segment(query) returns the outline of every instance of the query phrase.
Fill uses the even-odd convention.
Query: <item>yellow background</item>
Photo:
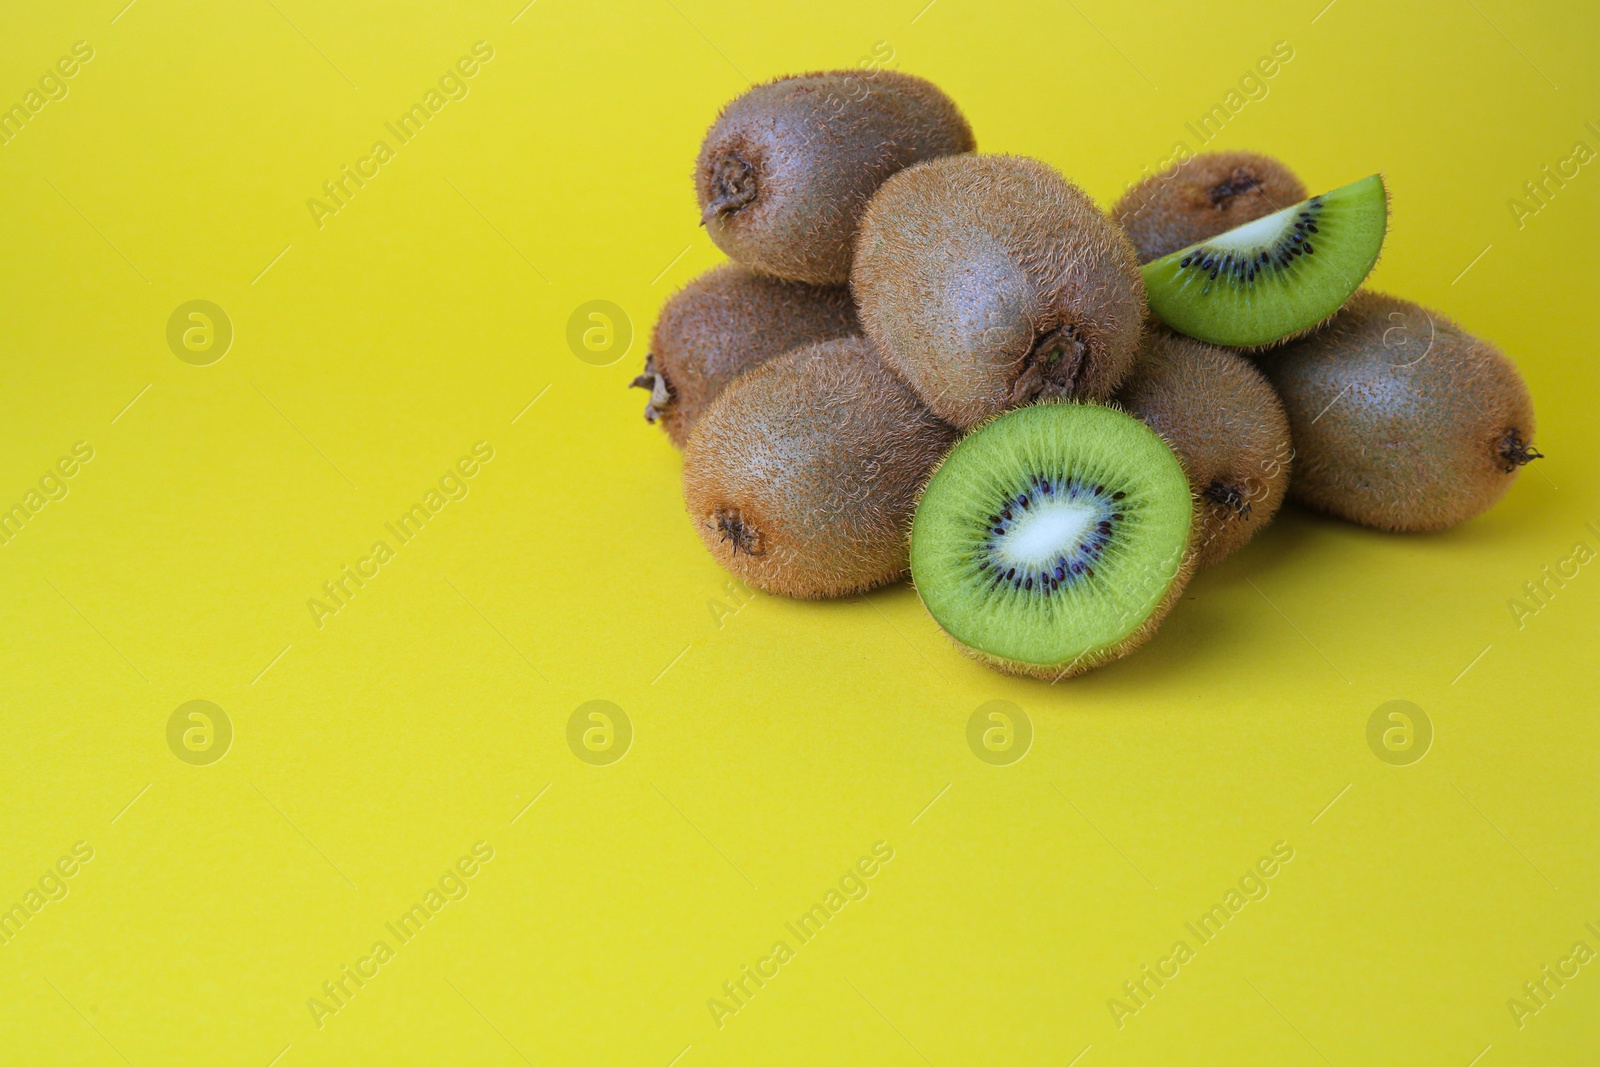
[[[1600,164],[1590,163],[1519,227],[1508,202],[1582,141],[1600,151],[1594,5],[1302,3],[1229,6],[935,2],[794,4],[504,2],[357,4],[105,2],[9,5],[0,51],[0,105],[18,101],[80,39],[95,55],[0,153],[1,504],[16,503],[80,439],[95,456],[0,552],[4,644],[0,904],[18,900],[79,840],[95,855],[0,953],[0,1061],[36,1064],[769,1064],[1578,1064],[1600,1059],[1600,962],[1591,963],[1520,1029],[1505,1003],[1600,924],[1594,653],[1600,573],[1588,564],[1519,628],[1509,602],[1583,541],[1600,550],[1594,361]],[[698,226],[688,173],[704,127],[752,79],[871,61],[934,78],[965,108],[983,149],[1041,156],[1108,205],[1143,168],[1154,169],[1280,40],[1294,55],[1211,145],[1273,151],[1322,190],[1382,169],[1392,192],[1392,230],[1373,284],[1436,308],[1502,345],[1523,367],[1538,407],[1540,461],[1488,516],[1437,537],[1386,536],[1289,510],[1253,547],[1196,580],[1158,638],[1135,658],[1058,687],[998,676],[956,655],[905,585],[835,604],[791,603],[728,588],[682,514],[677,457],[631,390],[661,301],[721,257]],[[307,604],[480,439],[495,459],[320,630]],[[495,859],[320,1030],[306,1005],[479,840]],[[495,55],[425,129],[319,229],[306,205],[480,39]],[[880,840],[895,858],[720,1030],[707,1005]],[[1295,858],[1120,1030],[1108,1005],[1280,840]],[[181,763],[165,743],[172,710],[195,698],[216,702],[234,725],[231,751],[209,767]],[[1032,751],[1010,767],[983,764],[966,745],[967,719],[988,700],[1013,701],[1033,723]],[[224,307],[236,336],[219,363],[192,367],[166,346],[167,317],[192,298]],[[1423,707],[1436,735],[1420,763],[1390,767],[1367,748],[1367,718],[1393,698]],[[567,317],[592,298],[625,308],[636,336],[619,362],[594,367],[568,349]],[[635,735],[620,763],[587,766],[567,746],[568,717],[590,699],[624,708]]]

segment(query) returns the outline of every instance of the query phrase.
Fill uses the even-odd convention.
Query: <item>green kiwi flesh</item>
[[[644,414],[647,421],[660,424],[675,446],[683,448],[697,418],[731,381],[759,364],[791,349],[860,333],[851,294],[845,286],[815,286],[776,279],[734,264],[721,264],[696,277],[665,303],[656,321],[643,373],[629,384],[651,392]]]
[[[1291,424],[1297,461],[1290,485],[1290,496],[1316,509],[1360,524],[1391,531],[1436,531],[1452,526],[1486,511],[1509,489],[1521,467],[1542,455],[1533,445],[1535,423],[1531,397],[1517,369],[1496,347],[1472,335],[1442,315],[1410,302],[1363,290],[1327,326],[1303,340],[1263,356],[1259,362],[1280,395]]]
[[[1369,274],[1381,251],[1387,224],[1387,195],[1381,176],[1374,175],[1245,224],[1158,259],[1142,267],[1149,306],[1159,318],[1176,331],[1215,344],[1239,347],[1267,347],[1311,330],[1339,309]]]
[[[769,360],[733,382],[701,415],[685,449],[682,475],[687,509],[704,544],[727,570],[764,591],[799,598],[839,597],[862,592],[902,577],[907,569],[907,530],[920,486],[954,440],[956,431],[930,414],[913,393],[883,366],[866,338],[850,337],[791,351]]]
[[[876,188],[897,170],[925,159],[974,150],[973,131],[954,103],[931,82],[900,72],[880,69],[873,73],[849,70],[827,71],[782,78],[753,87],[725,106],[705,137],[696,164],[695,185],[703,223],[713,241],[734,260],[777,277],[816,284],[836,284],[848,281],[854,238],[861,213]]]
[[[1156,433],[1134,417],[1106,406],[1046,401],[1000,415],[964,437],[932,475],[917,507],[911,531],[910,567],[919,595],[936,621],[965,652],[1003,671],[1055,680],[1074,675],[1126,654],[1148,639],[1182,590],[1195,564],[1190,546],[1193,510],[1190,487],[1180,461]]]

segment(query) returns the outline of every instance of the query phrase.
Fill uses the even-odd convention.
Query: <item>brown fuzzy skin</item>
[[[652,392],[645,414],[647,421],[658,421],[675,446],[683,448],[700,413],[731,381],[752,368],[790,349],[861,333],[850,291],[844,286],[814,286],[775,279],[734,264],[722,264],[697,277],[667,301],[658,315],[644,372],[630,384]]]
[[[1111,210],[1112,219],[1126,231],[1144,264],[1307,199],[1310,194],[1297,176],[1278,160],[1255,153],[1234,151],[1201,154],[1184,160],[1169,172],[1153,175],[1128,191]]]
[[[877,187],[893,173],[920,160],[975,150],[972,130],[954,103],[931,82],[899,72],[879,69],[874,73],[850,70],[819,72],[783,78],[754,87],[726,105],[704,139],[695,169],[695,186],[704,224],[713,241],[734,260],[774,276],[815,284],[838,284],[849,280],[853,240],[862,210]]]
[[[1160,434],[1181,459],[1198,502],[1196,544],[1199,566],[1211,567],[1244,545],[1277,514],[1289,486],[1292,451],[1289,421],[1274,388],[1251,362],[1232,351],[1160,329],[1147,333],[1134,371],[1117,395],[1123,406]]]
[[[1145,308],[1144,287],[1132,245],[1083,192],[1041,161],[1011,156],[955,156],[910,167],[885,182],[863,216],[852,283],[864,328],[890,365],[940,417],[965,430],[1001,411],[1038,398],[1107,399],[1126,375],[1136,356]]]
[[[683,479],[687,508],[703,541],[725,569],[767,592],[810,599],[854,595],[898,579],[908,570],[907,532],[917,495],[929,470],[952,446],[956,432],[929,413],[912,392],[883,366],[866,338],[851,337],[802,348],[776,357],[735,381],[702,414],[685,449]]]
[[[1297,461],[1289,492],[1299,502],[1354,522],[1394,532],[1442,530],[1483,513],[1507,491],[1521,466],[1541,455],[1532,447],[1535,425],[1531,398],[1515,366],[1494,346],[1469,334],[1444,316],[1403,300],[1364,290],[1357,293],[1328,326],[1299,342],[1262,357],[1260,365],[1279,392],[1290,420]]]

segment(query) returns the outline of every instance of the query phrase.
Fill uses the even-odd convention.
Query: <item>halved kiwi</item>
[[[1381,176],[1374,175],[1237,227],[1143,266],[1148,305],[1157,316],[1178,332],[1216,344],[1239,347],[1266,347],[1307,332],[1334,314],[1359,287],[1377,261],[1387,229],[1387,195]]]
[[[1184,469],[1171,449],[1146,424],[1118,410],[1091,404],[1046,402],[1015,410],[990,420],[961,441],[932,476],[917,507],[911,532],[910,567],[919,594],[933,617],[964,651],[1002,671],[1054,680],[1078,674],[1137,648],[1153,633],[1192,573],[1195,560],[1191,545],[1193,502]]]

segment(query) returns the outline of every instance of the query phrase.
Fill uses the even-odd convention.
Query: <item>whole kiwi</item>
[[[862,209],[878,185],[899,169],[925,159],[974,150],[972,130],[954,103],[931,82],[899,72],[838,70],[787,77],[753,87],[726,105],[705,136],[695,168],[695,184],[703,222],[713,241],[734,260],[777,277],[817,284],[844,283],[849,277],[853,240]]]
[[[934,413],[962,429],[1034,398],[1106,399],[1125,376],[1137,354],[1145,292],[1132,245],[1085,194],[1044,163],[1023,157],[966,155],[933,160],[901,171],[882,185],[863,217],[851,281],[864,327],[891,368],[912,386]]]
[[[684,452],[683,482],[687,508],[703,541],[725,569],[765,591],[800,598],[838,597],[863,592],[901,577],[908,568],[907,532],[917,494],[929,471],[954,442],[955,430],[934,417],[879,361],[868,340],[852,336],[791,351],[766,362],[732,383],[700,416]]]
[[[1278,391],[1290,421],[1297,459],[1289,493],[1299,502],[1354,522],[1391,531],[1436,531],[1458,524],[1485,511],[1507,491],[1521,467],[1542,454],[1531,444],[1536,426],[1529,392],[1514,365],[1494,346],[1468,333],[1446,317],[1412,303],[1370,291],[1360,291],[1324,329],[1261,358],[1261,366]]]
[[[1152,261],[1307,199],[1307,188],[1287,166],[1271,157],[1241,150],[1192,155],[1167,171],[1150,176],[1124,194],[1111,211],[1113,220],[1125,230],[1137,251],[1141,263]]]
[[[1157,432],[1179,456],[1198,502],[1195,538],[1199,566],[1214,565],[1248,542],[1278,512],[1290,482],[1291,440],[1288,420],[1273,387],[1253,364],[1235,352],[1156,328],[1147,331],[1134,370],[1117,395],[1121,404]]]
[[[644,413],[648,422],[659,422],[675,446],[682,449],[700,412],[736,377],[770,358],[793,348],[860,333],[850,290],[843,286],[814,286],[775,279],[734,264],[722,264],[698,276],[668,300],[658,316],[644,370],[630,385],[652,392]]]

